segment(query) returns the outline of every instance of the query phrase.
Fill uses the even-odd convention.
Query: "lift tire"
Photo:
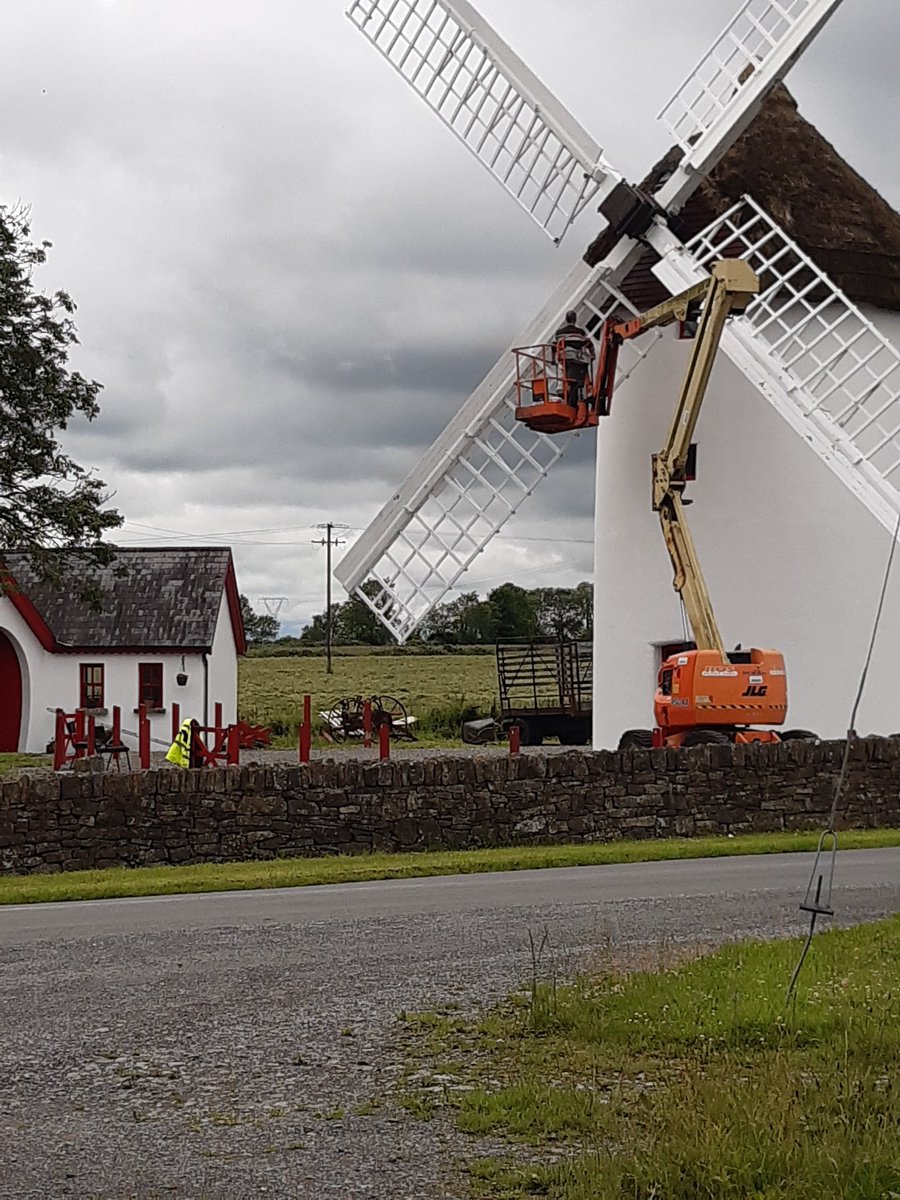
[[[791,741],[820,741],[819,736],[811,731],[800,729],[790,729],[792,730],[778,731],[778,736],[782,742]]]
[[[703,745],[728,745],[732,743],[733,739],[729,733],[719,729],[711,728],[707,729],[696,729],[689,732],[685,737],[681,745],[685,748]]]
[[[653,736],[651,730],[645,729],[631,729],[623,732],[619,739],[618,748],[620,750],[635,748],[651,748]]]
[[[518,727],[520,734],[520,744],[523,746],[539,746],[543,744],[543,733],[525,718],[518,718],[510,723]]]

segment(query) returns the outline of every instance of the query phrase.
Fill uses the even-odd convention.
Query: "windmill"
[[[841,732],[859,662],[878,558],[900,510],[900,356],[878,327],[750,195],[742,196],[685,240],[675,219],[749,125],[786,73],[838,8],[842,0],[748,0],[660,115],[679,148],[645,190],[629,185],[588,134],[465,0],[354,0],[347,15],[557,245],[583,210],[598,205],[608,224],[589,256],[572,269],[514,345],[546,343],[567,308],[592,332],[612,312],[635,311],[633,282],[637,271],[672,295],[704,278],[713,260],[736,253],[747,259],[764,280],[760,298],[728,330],[721,345],[732,366],[718,373],[723,401],[711,400],[700,434],[701,452],[718,471],[700,472],[712,503],[700,503],[694,522],[718,606],[737,637],[780,646],[790,663],[793,719],[829,735]],[[544,436],[515,421],[515,364],[508,353],[491,370],[339,565],[336,575],[346,588],[359,594],[401,643],[446,594],[564,453],[570,435]],[[598,436],[595,617],[595,745],[610,745],[624,726],[646,724],[659,647],[685,637],[676,619],[646,492],[646,463],[658,445],[679,368],[678,346],[639,344],[620,365],[616,415]],[[895,692],[892,669],[873,681],[874,720],[899,724],[887,707]],[[634,401],[661,394],[663,406]]]

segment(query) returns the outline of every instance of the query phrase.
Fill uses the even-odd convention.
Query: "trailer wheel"
[[[650,748],[652,745],[652,731],[645,729],[631,729],[623,732],[619,740],[618,749],[621,750],[632,748]]]
[[[511,724],[517,726],[520,732],[520,744],[524,746],[539,746],[543,744],[543,732],[537,728],[526,718],[517,718]]]
[[[782,742],[798,740],[799,741],[816,741],[820,740],[817,734],[807,730],[799,729],[792,729],[784,731],[777,731],[779,737]]]
[[[681,744],[685,748],[702,745],[724,745],[732,743],[732,736],[723,730],[711,728],[692,730],[687,734]]]
[[[560,745],[573,746],[581,746],[589,744],[591,739],[591,727],[585,723],[580,723],[571,725],[561,729],[557,734]]]

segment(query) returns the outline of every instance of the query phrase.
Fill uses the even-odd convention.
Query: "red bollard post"
[[[57,709],[55,717],[55,729],[53,770],[58,771],[62,769],[65,764],[66,759],[65,750],[65,714],[61,709]]]
[[[79,709],[75,715],[75,732],[74,739],[76,746],[74,756],[77,759],[84,757],[85,752],[83,748],[86,739],[85,720],[85,714],[83,710]]]
[[[299,731],[299,762],[304,763],[309,763],[311,759],[311,696],[304,695],[304,715]]]
[[[180,726],[180,704],[177,702],[173,702],[172,707],[172,741],[175,742]]]
[[[520,727],[516,724],[512,724],[509,729],[509,755],[518,755],[520,751],[521,735]]]
[[[371,699],[366,699],[364,703],[363,716],[364,748],[371,748],[372,742],[372,712]]]
[[[227,765],[239,765],[240,761],[240,731],[238,725],[235,724],[228,727],[227,738]]]
[[[111,740],[113,745],[122,745],[121,732],[121,710],[119,706],[113,706],[113,719]]]
[[[139,719],[139,749],[140,765],[142,770],[149,770],[150,766],[150,722],[144,713]]]
[[[383,721],[379,726],[378,730],[379,736],[379,754],[381,760],[390,759],[390,726],[387,721]]]
[[[96,746],[95,727],[95,719],[93,715],[89,715],[87,719],[87,732],[86,736],[87,744],[87,755],[92,758],[95,753]]]

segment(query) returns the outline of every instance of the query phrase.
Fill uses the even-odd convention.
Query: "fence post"
[[[233,724],[228,727],[227,738],[227,765],[239,765],[240,761],[240,732],[238,724]]]
[[[386,720],[380,723],[378,728],[379,738],[379,754],[381,760],[390,759],[390,723]]]
[[[94,756],[96,747],[96,741],[95,734],[96,730],[95,723],[95,719],[93,715],[88,715],[87,720],[87,732],[86,736],[87,744],[87,754],[90,758]]]
[[[74,740],[75,744],[74,757],[77,759],[83,758],[85,752],[82,748],[85,742],[86,737],[85,726],[85,712],[80,708],[75,715],[75,731]]]
[[[65,725],[65,714],[62,709],[57,708],[55,718],[54,758],[53,763],[53,771],[60,771],[65,764],[66,759],[65,750],[65,740],[66,736]]]
[[[216,702],[214,708],[214,721],[216,741],[218,741],[223,728],[223,707],[221,702]]]
[[[372,744],[372,708],[371,699],[367,698],[364,702],[363,715],[364,747],[369,749]]]
[[[509,728],[509,755],[518,755],[520,751],[521,733],[520,727],[516,724],[512,724]]]
[[[311,696],[307,694],[304,698],[304,715],[299,731],[299,759],[301,763],[309,763],[311,758]]]
[[[142,770],[149,770],[150,766],[150,721],[142,704],[139,716],[139,747],[140,765]]]
[[[119,706],[113,706],[113,719],[111,740],[114,745],[122,745],[121,730],[121,710]]]
[[[180,704],[177,702],[173,702],[172,706],[172,742],[176,740],[180,726],[181,721],[180,716]]]

